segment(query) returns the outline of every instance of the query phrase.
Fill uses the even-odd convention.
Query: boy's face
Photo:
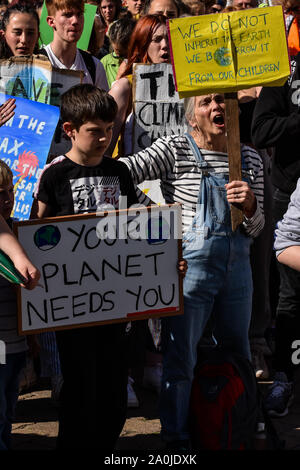
[[[1,214],[6,221],[10,216],[13,209],[14,203],[14,188],[12,183],[11,183],[7,185],[0,186],[0,216]]]
[[[106,122],[99,119],[91,121],[87,121],[77,130],[73,127],[71,123],[64,123],[64,129],[66,133],[72,140],[72,149],[89,158],[98,157],[102,157],[105,151],[108,147],[111,141],[112,136],[113,124],[112,122]]]
[[[83,30],[84,24],[84,15],[83,11],[76,9],[72,9],[68,10],[57,10],[53,16],[48,16],[47,19],[48,24],[53,28],[55,35],[59,37],[63,41],[69,43],[77,43],[81,36]]]

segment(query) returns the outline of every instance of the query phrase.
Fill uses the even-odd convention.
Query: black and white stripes
[[[196,162],[186,137],[173,135],[156,140],[150,147],[132,156],[119,159],[128,166],[135,184],[141,183],[145,180],[160,179],[162,192],[167,203],[178,202],[182,204],[183,232],[189,226],[195,213],[201,178],[201,172]],[[263,205],[264,191],[263,168],[261,158],[256,151],[249,147],[242,146],[242,153],[246,172],[251,178],[250,185],[257,199],[257,211],[251,219],[245,219],[244,226],[248,235],[254,237],[258,235],[264,226]],[[216,172],[228,172],[228,161],[227,154],[218,152],[201,149],[201,152],[211,171]],[[147,204],[147,198],[144,194],[140,203]]]

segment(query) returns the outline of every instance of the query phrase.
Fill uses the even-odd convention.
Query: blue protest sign
[[[0,129],[0,158],[5,161],[12,171],[14,176],[15,204],[12,216],[20,220],[25,220],[29,219],[31,207],[33,201],[32,196],[38,179],[45,165],[53,135],[59,118],[59,108],[57,107],[16,97],[16,104],[15,115],[5,124]],[[8,95],[0,94],[0,104],[10,97]]]

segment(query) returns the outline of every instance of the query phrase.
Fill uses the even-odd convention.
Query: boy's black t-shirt
[[[128,169],[126,165],[109,157],[104,157],[100,164],[96,166],[85,166],[77,164],[63,155],[54,159],[50,164],[46,166],[41,175],[34,195],[36,199],[40,200],[51,207],[51,211],[50,216],[58,216],[78,214],[82,213],[95,212],[100,209],[103,204],[111,204],[115,209],[119,209],[119,195],[127,196],[127,208],[138,202],[134,186]]]

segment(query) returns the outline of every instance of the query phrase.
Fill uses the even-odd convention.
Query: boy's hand
[[[13,115],[15,114],[14,109],[16,108],[15,99],[11,98],[8,99],[8,100],[3,103],[0,107],[0,127],[4,124],[9,120],[10,120]]]
[[[188,264],[186,260],[184,259],[180,259],[178,262],[177,267],[179,274],[184,278],[186,274],[188,268]]]

